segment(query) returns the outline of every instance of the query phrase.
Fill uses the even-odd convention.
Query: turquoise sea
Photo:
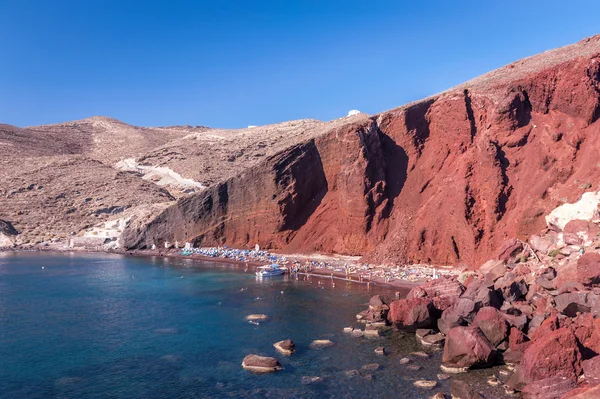
[[[381,339],[354,338],[342,332],[344,326],[357,326],[354,315],[364,309],[369,297],[376,293],[391,294],[383,288],[371,287],[369,292],[363,284],[335,281],[335,287],[330,279],[278,277],[258,280],[252,271],[232,265],[179,259],[92,254],[0,253],[0,398],[383,398],[425,398],[440,390],[449,392],[449,381],[440,382],[436,390],[424,392],[411,385],[416,378],[436,379],[441,353],[435,353],[428,359],[414,359],[422,370],[410,371],[398,362],[400,358],[419,349],[413,337],[389,329]],[[256,375],[241,369],[241,360],[249,353],[278,357],[284,368],[279,373]],[[288,337],[298,345],[296,353],[288,357],[278,354],[272,344]],[[256,326],[247,322],[244,317],[254,313],[266,313],[270,319]],[[331,339],[336,345],[323,349],[309,349],[313,339]],[[468,374],[473,384],[485,385],[485,372]],[[322,383],[302,384],[302,376],[318,376],[324,378]],[[382,344],[391,354],[384,356],[375,354],[374,349]],[[362,367],[373,363],[380,365],[377,371]]]

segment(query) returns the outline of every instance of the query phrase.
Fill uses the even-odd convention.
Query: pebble
[[[447,380],[452,377],[451,376],[447,374],[437,374],[437,376],[438,380],[443,381]]]
[[[511,371],[507,370],[499,370],[499,374],[505,376],[509,376],[511,375]]]
[[[409,365],[405,368],[407,368],[407,370],[413,371],[417,371],[422,369],[422,366],[416,365]]]
[[[446,399],[447,397],[444,393],[440,392],[436,393],[433,397],[432,395],[431,399]]]
[[[251,321],[264,321],[268,319],[268,316],[264,314],[251,314],[246,317],[246,320]]]
[[[509,395],[513,395],[515,394],[515,390],[508,386],[509,385],[507,385],[502,386],[504,387],[505,393]]]
[[[373,351],[377,354],[382,355],[386,355],[386,351],[384,347],[378,347]]]
[[[469,370],[468,369],[467,367],[461,367],[449,365],[442,364],[441,363],[440,368],[444,373],[451,374],[465,373]]]
[[[410,353],[410,355],[422,358],[429,358],[429,354],[426,354],[428,353],[421,351],[417,351],[419,352],[414,352]]]
[[[344,333],[352,333],[354,330],[354,328],[352,327],[345,327],[343,330]]]
[[[437,386],[437,382],[432,380],[418,380],[413,383],[414,386],[422,389],[426,389],[428,390],[432,389]]]
[[[501,381],[494,375],[492,375],[487,381],[487,383],[491,386],[497,386],[501,385]]]
[[[409,358],[405,357],[401,359],[400,359],[399,363],[403,365],[406,364],[410,363],[413,361]]]

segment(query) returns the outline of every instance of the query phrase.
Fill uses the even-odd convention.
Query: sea
[[[428,359],[409,354],[423,350],[413,336],[388,328],[380,338],[354,337],[342,331],[345,326],[360,327],[355,315],[366,308],[369,298],[376,294],[394,296],[390,288],[308,276],[280,276],[260,279],[242,265],[173,258],[127,256],[107,254],[0,252],[0,398],[381,398],[428,398],[439,391],[449,393],[450,380],[439,381],[441,351],[429,351]],[[277,357],[284,368],[272,374],[254,374],[241,368],[242,359],[249,354]],[[485,381],[494,370],[480,370],[451,378],[467,379],[471,385],[491,392],[492,397],[503,397],[499,392],[489,391]],[[297,351],[291,356],[280,355],[272,345],[282,339],[293,339]],[[437,386],[428,392],[412,384],[421,379],[437,381]],[[256,325],[245,320],[249,314],[267,314],[269,319]],[[317,339],[331,340],[335,345],[313,350],[309,344]],[[411,370],[399,360],[408,355],[419,370]],[[379,346],[385,347],[387,355],[374,353]]]

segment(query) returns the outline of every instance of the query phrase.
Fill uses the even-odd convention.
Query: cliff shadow
[[[320,205],[328,190],[328,185],[321,157],[313,140],[295,148],[274,165],[276,183],[282,193],[278,201],[282,218],[280,226],[280,231],[290,230],[297,231],[306,224],[308,220]]]
[[[386,183],[385,194],[389,202],[383,212],[383,217],[388,218],[393,208],[395,199],[401,192],[407,179],[408,167],[408,156],[403,148],[396,143],[390,136],[380,131],[380,140],[385,163],[385,179]]]

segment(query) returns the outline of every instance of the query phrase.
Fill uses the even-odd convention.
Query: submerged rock
[[[311,348],[314,349],[319,349],[329,347],[334,345],[334,342],[333,342],[329,340],[314,340],[310,345]]]
[[[302,384],[305,385],[311,384],[320,383],[324,381],[322,377],[316,376],[303,376],[301,380]]]

